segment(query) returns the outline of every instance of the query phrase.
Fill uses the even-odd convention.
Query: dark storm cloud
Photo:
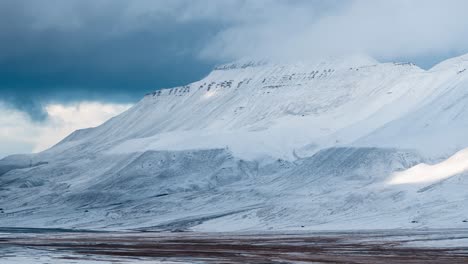
[[[169,87],[186,83],[201,77],[211,68],[210,64],[197,58],[192,49],[200,46],[206,33],[193,25],[183,25],[165,29],[181,35],[176,37],[167,36],[168,32],[154,31],[138,31],[104,40],[93,40],[91,32],[44,32],[21,42],[11,41],[10,45],[15,46],[11,56],[4,56],[0,62],[0,89],[5,96],[15,98],[10,102],[17,103],[50,100],[82,99],[82,97],[106,98],[108,100],[134,100],[141,97],[143,93],[162,87]],[[36,47],[28,47],[29,43],[34,43]]]
[[[121,2],[99,1],[101,5],[89,1],[42,1],[0,1],[0,85],[1,99],[21,110],[27,111],[35,118],[44,117],[40,104],[52,101],[88,100],[135,101],[145,93],[163,87],[169,87],[184,84],[199,78],[208,72],[214,62],[200,59],[198,53],[212,34],[222,28],[222,24],[215,24],[203,19],[178,22],[175,11],[147,15],[142,9],[128,19],[126,12],[131,7]],[[71,6],[64,6],[63,2],[67,2]],[[33,8],[39,8],[36,14]]]

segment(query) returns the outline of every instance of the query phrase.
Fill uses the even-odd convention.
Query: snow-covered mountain
[[[468,225],[468,213],[465,171],[468,167],[468,136],[468,64],[468,55],[444,61],[427,72],[410,63],[381,63],[362,55],[316,63],[279,64],[261,61],[242,61],[217,67],[204,79],[181,87],[159,90],[147,95],[132,108],[98,127],[76,131],[52,148],[39,154],[10,156],[0,161],[0,226],[173,229],[213,230],[328,229],[437,227],[463,227]]]

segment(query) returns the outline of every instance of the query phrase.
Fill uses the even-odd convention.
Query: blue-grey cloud
[[[36,119],[45,118],[41,107],[45,102],[56,101],[101,100],[122,102],[135,101],[145,93],[163,87],[170,87],[183,84],[198,79],[208,72],[215,62],[201,59],[197,52],[204,47],[212,34],[223,26],[200,19],[179,22],[175,11],[158,14],[147,14],[144,9],[125,19],[121,17],[133,6],[117,1],[67,1],[67,7],[56,1],[5,1],[0,2],[0,89],[1,99],[14,106],[29,113]],[[48,9],[59,8],[53,12]],[[53,18],[57,12],[60,17]],[[37,14],[33,8],[38,8]],[[101,7],[98,11],[93,8]]]

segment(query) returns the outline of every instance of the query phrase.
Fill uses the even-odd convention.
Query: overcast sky
[[[48,147],[76,128],[96,125],[127,108],[146,93],[160,88],[181,85],[200,79],[216,64],[247,57],[271,57],[283,60],[314,59],[326,56],[337,56],[355,53],[365,53],[381,61],[411,61],[426,69],[444,59],[468,52],[468,1],[448,0],[443,1],[421,0],[352,1],[274,0],[134,0],[0,0],[0,156],[12,153],[36,151]],[[68,120],[73,112],[74,122]]]

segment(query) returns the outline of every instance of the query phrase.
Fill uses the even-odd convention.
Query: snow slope
[[[159,90],[147,95],[133,107],[98,127],[76,131],[52,148],[37,154],[8,157],[0,161],[0,226],[107,228],[182,229],[226,231],[230,230],[327,229],[427,227],[464,227],[468,218],[465,169],[468,140],[464,135],[468,124],[468,71],[468,55],[443,62],[426,72],[411,63],[381,63],[362,55],[316,63],[282,64],[242,61],[217,67],[204,79],[181,87]]]
[[[468,139],[466,136],[466,129],[468,125],[468,74],[465,69],[468,68],[468,56],[461,57],[452,59],[437,65],[426,73],[427,75],[438,76],[432,78],[444,78],[449,79],[440,85],[433,85],[436,89],[430,89],[432,94],[426,97],[424,104],[412,112],[388,123],[383,127],[364,137],[358,141],[366,144],[375,145],[377,141],[383,146],[396,146],[402,148],[416,148],[435,156],[443,154],[448,155],[453,153],[468,146]],[[383,137],[389,140],[385,143],[381,142]]]

